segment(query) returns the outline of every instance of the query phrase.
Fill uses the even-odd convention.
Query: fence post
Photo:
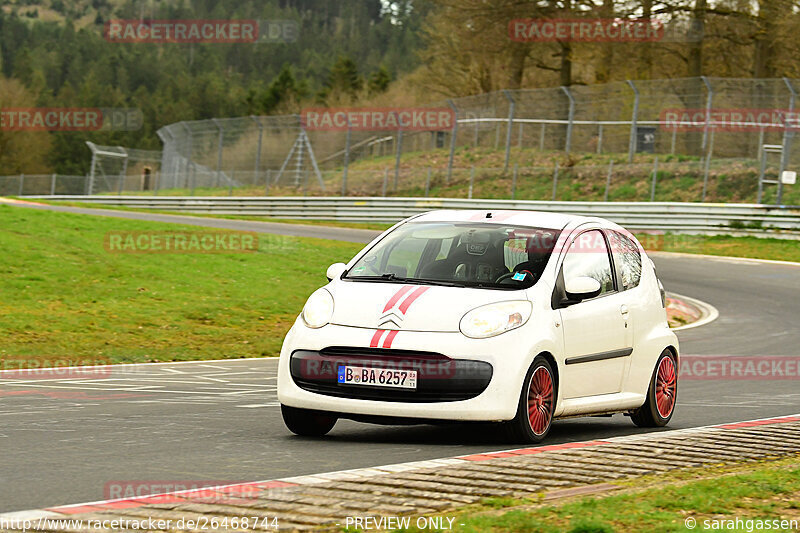
[[[20,196],[23,194],[24,184],[24,174],[21,174],[20,176],[19,185],[18,196]]]
[[[711,109],[713,98],[713,90],[711,84],[706,76],[701,76],[701,79],[705,85],[707,89],[707,97],[704,128],[703,135],[702,148],[704,152],[707,148],[709,123]]]
[[[473,189],[475,174],[475,167],[473,166],[471,167],[470,176],[470,180],[468,192],[468,198],[472,200],[473,193]]]
[[[473,123],[474,125],[474,129],[473,127],[474,132],[473,139],[473,147],[477,148],[479,141],[479,124],[480,124],[477,116],[476,116]]]
[[[263,136],[263,126],[258,118],[258,117],[251,115],[251,119],[255,122],[258,129],[258,137],[254,173],[253,184],[256,185],[258,181],[258,176],[260,172],[261,153]],[[267,192],[269,185],[267,180],[267,182]]]
[[[402,151],[403,131],[402,129],[398,129],[397,138],[397,147],[395,167],[394,180],[394,185],[393,189],[395,192],[398,190],[399,174],[400,160]]]
[[[342,184],[342,188],[341,195],[346,197],[348,171],[350,150],[351,140],[351,123],[348,116],[347,121],[347,127],[345,145],[344,160],[343,169]],[[399,161],[399,151],[398,153],[398,163]]]
[[[671,148],[670,153],[673,154],[675,153],[675,149],[677,132],[677,126],[676,126],[672,133],[671,142]]]
[[[704,177],[702,196],[702,201],[705,202],[706,198],[708,182],[710,161],[712,157],[715,131],[712,129],[708,151],[705,158]]]
[[[504,168],[503,173],[507,172],[509,163],[510,151],[512,132],[515,110],[515,102],[509,90],[503,90],[504,93],[509,102],[509,111],[507,129],[505,153]]]
[[[542,121],[541,125],[540,134],[540,151],[544,152],[545,141],[546,127],[546,123]]]
[[[631,125],[629,141],[628,158],[628,163],[632,163],[634,155],[636,151],[636,140],[638,115],[640,96],[639,91],[635,84],[632,80],[626,80],[628,84],[634,92],[634,103],[631,121]]]
[[[385,168],[384,173],[382,191],[382,196],[386,198],[387,190],[388,174],[389,170],[388,168]]]
[[[565,144],[565,153],[569,154],[571,149],[571,143],[573,124],[574,120],[575,106],[575,101],[568,87],[564,86],[561,86],[562,91],[566,94],[569,100],[568,120]]]
[[[92,193],[94,178],[96,170],[97,156],[96,150],[94,145],[87,140],[87,145],[89,145],[92,151],[92,156],[90,169],[90,173],[88,177],[87,184],[87,190],[86,194],[91,195]]]
[[[519,166],[518,163],[515,163],[513,171],[512,181],[511,198],[512,200],[515,199],[516,187],[517,186],[518,170]]]
[[[764,142],[764,129],[762,126],[759,131],[758,145],[757,150],[757,155],[758,159],[761,159]]]
[[[608,202],[610,187],[612,177],[614,161],[612,159],[609,164],[609,166],[607,174],[605,190],[604,195],[604,202]]]
[[[51,179],[51,190],[50,195],[53,196],[55,195],[56,183],[56,174],[52,174]]]
[[[125,156],[123,162],[123,166],[122,171],[120,177],[120,183],[118,189],[118,194],[122,193],[124,183],[127,172],[128,165],[129,159],[129,155],[127,151],[123,148],[121,149],[125,152]]]
[[[519,129],[518,136],[518,147],[521,151],[523,144],[523,129],[524,123],[520,121],[519,124],[518,131]]]
[[[785,124],[783,138],[779,172],[778,175],[778,187],[776,201],[776,205],[782,204],[783,186],[783,182],[781,177],[789,161],[791,143],[795,132]],[[790,92],[789,115],[793,115],[796,97],[796,92],[791,82],[788,78],[784,77],[783,80]]]
[[[760,171],[758,184],[757,197],[757,204],[762,204],[763,188],[763,181],[765,176],[766,164],[766,151],[761,150],[760,165]]]
[[[431,177],[431,168],[429,167],[428,166],[427,170],[425,188],[425,197],[429,197],[429,192]]]
[[[455,147],[458,130],[458,109],[453,100],[448,98],[447,102],[454,112],[454,120],[451,137],[450,149],[447,172],[447,184],[449,184],[452,174]]]
[[[653,175],[652,174],[651,191],[650,200],[652,203],[655,199],[656,186],[657,182],[658,164],[658,156],[656,156],[654,160]]]
[[[557,185],[558,181],[559,165],[558,161],[556,161],[554,169],[553,180],[552,201],[556,201]]]
[[[598,154],[602,153],[603,133],[603,125],[601,122],[598,126],[598,142],[596,152]]]
[[[218,187],[220,182],[221,174],[222,158],[223,154],[224,128],[215,117],[212,121],[217,127],[219,131],[218,148],[217,170],[216,175],[215,183],[215,187]]]

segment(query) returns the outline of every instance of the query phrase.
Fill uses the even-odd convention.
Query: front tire
[[[281,404],[281,410],[284,422],[287,428],[292,432],[300,436],[315,437],[321,437],[328,433],[334,426],[339,418],[327,412],[292,407]]]
[[[555,379],[551,365],[544,357],[537,357],[526,375],[519,400],[517,413],[514,419],[506,423],[509,436],[513,442],[530,443],[538,443],[545,439],[551,427],[555,405],[556,393]]]
[[[678,376],[676,359],[670,350],[666,349],[660,356],[655,367],[648,391],[646,403],[631,414],[631,420],[639,427],[662,427],[667,425],[673,415],[677,397],[677,386]]]

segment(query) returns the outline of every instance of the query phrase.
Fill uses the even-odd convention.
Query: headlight
[[[308,327],[315,328],[319,328],[328,324],[333,314],[334,304],[333,298],[329,291],[321,287],[309,297],[304,307],[301,315],[303,320]]]
[[[532,310],[531,302],[526,301],[508,301],[482,306],[470,311],[463,316],[460,322],[460,330],[466,336],[472,338],[486,338],[498,335],[524,325],[530,317]]]

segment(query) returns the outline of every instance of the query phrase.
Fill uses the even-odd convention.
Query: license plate
[[[363,385],[379,387],[410,389],[417,389],[417,371],[413,370],[402,370],[382,369],[345,365],[338,366],[338,383],[345,385]]]

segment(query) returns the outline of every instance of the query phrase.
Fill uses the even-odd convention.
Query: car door
[[[566,399],[616,393],[622,391],[622,380],[632,351],[627,326],[628,311],[625,305],[624,298],[617,289],[617,281],[606,237],[600,229],[591,229],[578,234],[570,244],[561,266],[561,275],[565,280],[581,276],[591,277],[600,282],[601,292],[599,296],[560,308],[565,361],[561,381],[562,397]]]
[[[626,344],[634,348],[630,363],[635,364],[636,358],[644,355],[635,351],[634,341],[637,324],[637,317],[641,317],[645,313],[648,303],[643,297],[643,289],[640,285],[642,270],[642,257],[638,245],[630,235],[616,230],[607,230],[606,233],[612,254],[617,281],[617,285],[624,308],[627,312],[625,324],[626,328]],[[625,372],[625,380],[627,380],[630,373],[630,366]],[[628,390],[624,382],[622,390]]]

